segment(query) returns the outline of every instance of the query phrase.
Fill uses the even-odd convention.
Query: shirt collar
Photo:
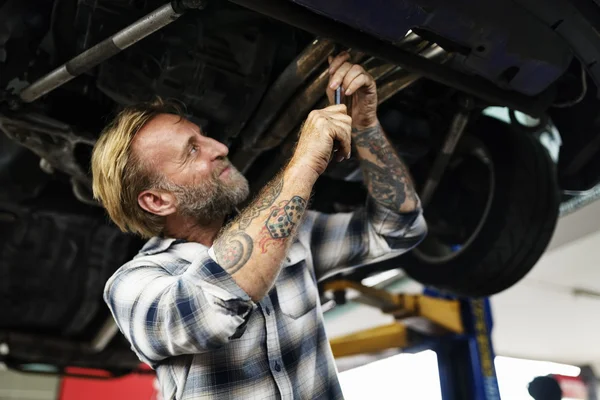
[[[157,236],[150,239],[146,242],[142,248],[139,253],[142,255],[151,255],[161,253],[169,249],[173,245],[178,243],[185,242],[183,239],[167,238],[159,237]]]
[[[138,254],[145,255],[150,255],[157,254],[163,252],[167,250],[173,245],[187,242],[185,239],[167,238],[156,236],[148,240],[144,245]],[[238,215],[239,212],[236,208],[233,212],[226,216],[224,224],[225,225]]]

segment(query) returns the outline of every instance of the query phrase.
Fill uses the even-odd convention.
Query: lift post
[[[395,294],[383,290],[365,286],[355,282],[341,280],[326,283],[324,289],[328,291],[340,292],[349,289],[357,290],[367,299],[369,304],[397,318],[394,323],[331,339],[330,343],[335,358],[368,353],[372,353],[394,348],[401,349],[408,352],[428,348],[437,352],[442,400],[499,400],[500,396],[494,364],[494,354],[491,338],[493,324],[489,300],[485,298],[475,299],[462,299],[443,295],[433,290],[428,289],[421,295]]]
[[[460,299],[461,311],[465,333],[461,335],[447,335],[432,343],[431,349],[437,353],[441,388],[443,400],[499,400],[500,396],[494,363],[495,356],[491,339],[491,334],[493,323],[489,299],[485,298],[477,299]]]

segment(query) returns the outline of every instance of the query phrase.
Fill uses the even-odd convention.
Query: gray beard
[[[243,175],[231,165],[227,183],[220,180],[219,176],[213,175],[211,179],[199,185],[195,186],[178,185],[171,182],[163,182],[162,189],[167,190],[173,193],[177,200],[177,210],[180,215],[194,219],[199,223],[205,223],[217,220],[222,219],[233,211],[235,207],[244,201],[249,196],[249,186],[247,181]]]

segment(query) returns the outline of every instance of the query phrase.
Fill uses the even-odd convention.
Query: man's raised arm
[[[349,63],[349,56],[348,52],[343,52],[334,59],[330,58],[330,79],[327,94],[332,102],[334,90],[341,85],[345,97],[352,97],[352,138],[357,150],[366,185],[372,198],[380,205],[393,212],[404,213],[416,210],[419,205],[419,201],[406,167],[401,160],[385,135],[378,121],[377,112],[378,101],[376,84],[372,77],[359,65]]]
[[[327,94],[331,103],[334,99],[334,92],[340,85],[344,100],[351,96],[352,102],[352,137],[370,197],[364,207],[351,213],[330,215],[322,213],[310,212],[306,227],[309,235],[312,255],[317,279],[323,279],[347,268],[353,268],[395,257],[415,247],[426,235],[427,229],[418,197],[406,167],[397,154],[384,133],[377,118],[377,90],[375,81],[361,66],[349,63],[349,53],[343,52],[334,58],[330,58],[330,78]]]
[[[377,203],[394,212],[403,213],[415,211],[419,205],[419,200],[413,184],[406,167],[397,154],[379,124],[364,128],[352,128],[353,141],[359,156],[362,170],[368,190],[371,196]]]
[[[334,142],[339,141],[338,161],[350,155],[350,142],[351,120],[343,104],[311,112],[303,127],[295,153],[289,164],[259,195],[254,202],[223,230],[212,246],[216,260],[232,277],[236,282],[253,300],[257,301],[267,294],[276,280],[288,247],[303,216],[312,188],[318,177],[326,168],[331,158]]]

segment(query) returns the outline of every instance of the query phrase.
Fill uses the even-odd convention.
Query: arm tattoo
[[[234,273],[244,266],[249,259],[253,251],[254,245],[253,239],[243,231],[249,227],[253,220],[259,216],[261,212],[269,208],[281,193],[283,186],[283,179],[280,178],[268,186],[255,202],[250,205],[240,216],[238,220],[233,222],[231,226],[234,226],[237,222],[239,230],[232,233],[225,233],[219,240],[215,242],[215,255],[220,265],[229,273]]]
[[[283,179],[279,178],[275,183],[269,185],[265,190],[264,195],[260,196],[258,200],[254,203],[240,216],[239,223],[239,228],[243,230],[247,228],[256,217],[264,210],[268,209],[274,202],[281,193],[283,186]]]
[[[230,274],[235,273],[247,263],[253,252],[256,243],[262,254],[266,253],[271,246],[285,246],[288,238],[294,234],[296,226],[301,222],[306,206],[306,200],[299,196],[295,196],[288,200],[279,201],[277,205],[273,205],[281,194],[284,184],[283,178],[278,178],[261,192],[256,201],[243,211],[239,218],[231,223],[223,232],[221,237],[214,242],[214,250],[218,263]],[[270,210],[262,216],[265,220],[259,235],[254,239],[244,231],[266,210]]]
[[[406,185],[404,181],[400,179],[395,179],[389,175],[389,171],[368,160],[362,160],[361,164],[363,172],[369,192],[375,200],[387,208],[398,210],[406,199]]]
[[[219,263],[225,270],[231,274],[237,271],[244,266],[252,254],[253,248],[253,240],[249,235],[239,230],[238,232],[228,233],[222,237],[219,241],[215,243],[215,254]]]
[[[295,196],[288,201],[284,201],[280,202],[279,206],[272,208],[269,216],[265,223],[265,225],[261,231],[261,238],[259,242],[259,248],[263,254],[267,252],[268,248],[273,245],[285,245],[286,239],[293,235],[295,228],[301,220],[306,207],[306,200],[299,196]]]
[[[361,164],[365,178],[365,182],[372,197],[382,205],[393,210],[400,210],[409,199],[416,204],[418,199],[409,174],[405,166],[385,136],[379,124],[373,127],[362,130],[353,129],[355,145],[368,150],[375,158],[374,162],[361,158]]]

